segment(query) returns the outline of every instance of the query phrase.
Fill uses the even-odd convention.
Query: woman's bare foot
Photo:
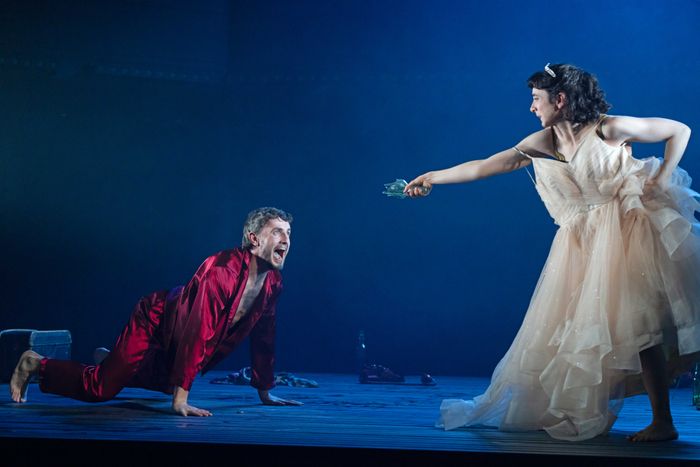
[[[95,365],[97,365],[101,364],[104,359],[110,354],[110,350],[106,348],[102,347],[99,347],[94,350],[93,354],[93,358]]]
[[[678,434],[672,421],[667,421],[661,422],[657,421],[653,421],[648,427],[628,437],[628,440],[635,442],[670,441],[678,438]]]
[[[29,378],[39,370],[41,361],[44,357],[31,350],[27,350],[22,354],[14,371],[10,383],[10,391],[12,400],[19,403],[26,402],[26,396]]]

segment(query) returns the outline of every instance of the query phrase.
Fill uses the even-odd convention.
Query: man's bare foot
[[[665,441],[674,440],[678,438],[678,433],[675,428],[675,427],[671,421],[667,421],[661,422],[657,421],[653,421],[648,427],[628,437],[628,440],[632,442],[642,442]]]
[[[28,384],[30,376],[37,372],[38,372],[42,358],[44,357],[31,350],[27,350],[22,354],[14,371],[10,383],[10,391],[12,400],[19,403],[27,401],[26,396]]]
[[[94,350],[93,354],[93,358],[95,365],[97,365],[101,364],[104,359],[110,354],[110,350],[106,348],[102,347],[99,347]]]

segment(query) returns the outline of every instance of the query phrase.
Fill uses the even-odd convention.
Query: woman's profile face
[[[552,125],[559,118],[560,112],[556,105],[550,101],[549,95],[547,91],[536,88],[532,88],[532,102],[529,110],[536,115],[535,116],[539,118],[543,127],[547,127]]]

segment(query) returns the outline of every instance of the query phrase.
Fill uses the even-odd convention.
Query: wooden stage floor
[[[634,444],[627,441],[625,436],[648,424],[650,411],[645,395],[627,399],[622,412],[609,436],[576,443],[553,440],[543,432],[507,433],[491,428],[470,428],[447,432],[433,427],[442,398],[471,397],[482,393],[489,381],[485,378],[436,377],[437,387],[419,386],[417,376],[406,380],[414,385],[360,385],[352,375],[322,374],[295,374],[318,381],[320,388],[277,387],[273,394],[302,401],[303,407],[268,407],[260,405],[254,390],[246,386],[208,384],[212,378],[224,376],[227,372],[212,372],[196,380],[190,402],[215,413],[210,418],[180,417],[169,413],[169,395],[127,388],[112,402],[89,404],[41,393],[35,383],[30,386],[27,404],[17,405],[9,400],[7,383],[0,387],[5,396],[0,408],[0,465],[26,465],[26,449],[32,459],[43,458],[52,465],[128,465],[131,459],[149,458],[149,465],[186,465],[219,462],[229,465],[465,465],[515,465],[519,464],[552,465],[681,465],[700,461],[700,412],[690,405],[690,389],[672,389],[672,407],[681,438],[674,442]]]

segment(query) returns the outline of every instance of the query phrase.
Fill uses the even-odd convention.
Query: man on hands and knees
[[[241,247],[216,253],[205,260],[190,281],[184,286],[152,293],[139,301],[114,347],[97,365],[87,366],[77,362],[48,359],[30,350],[23,353],[13,374],[10,385],[11,398],[16,402],[26,402],[27,385],[31,376],[37,374],[41,391],[89,402],[112,400],[124,387],[137,387],[173,394],[172,410],[179,415],[210,416],[211,412],[188,404],[189,392],[196,374],[207,372],[238,346],[245,337],[250,336],[252,372],[251,385],[257,389],[261,402],[266,405],[301,405],[301,403],[276,397],[269,392],[274,385],[275,306],[282,287],[281,271],[289,251],[292,216],[277,208],[265,207],[250,212],[245,222]]]

